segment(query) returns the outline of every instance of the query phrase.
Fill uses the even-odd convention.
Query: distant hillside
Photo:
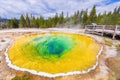
[[[9,20],[10,19],[0,18],[0,22],[5,22]]]

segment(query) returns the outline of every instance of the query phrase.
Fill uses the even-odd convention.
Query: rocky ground
[[[120,80],[120,49],[120,41],[116,40],[114,40],[107,38],[99,36],[89,34],[85,34],[84,31],[85,30],[74,29],[76,30],[70,29],[59,29],[53,28],[55,29],[44,29],[46,30],[38,29],[18,29],[4,30],[0,30],[0,80],[22,80],[20,79],[27,80]],[[6,62],[5,59],[5,54],[4,54],[6,49],[10,43],[10,41],[15,39],[25,34],[36,33],[44,32],[45,31],[56,31],[78,33],[89,36],[94,37],[96,40],[97,41],[104,46],[104,48],[102,53],[99,57],[99,65],[95,68],[97,69],[93,70],[86,74],[74,75],[70,76],[58,77],[54,78],[50,78],[34,75],[27,72],[17,71],[8,67]]]

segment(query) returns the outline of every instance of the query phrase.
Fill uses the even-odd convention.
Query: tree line
[[[17,18],[11,19],[8,21],[8,27],[11,28],[48,28],[53,27],[62,26],[66,24],[74,25],[79,24],[84,25],[88,25],[92,23],[95,23],[101,25],[120,25],[120,7],[116,7],[112,13],[112,11],[108,12],[105,11],[105,12],[101,14],[102,13],[97,14],[96,9],[96,7],[95,4],[90,12],[88,12],[88,9],[79,11],[79,10],[75,12],[72,16],[69,16],[67,12],[67,16],[65,17],[63,12],[59,13],[61,14],[56,13],[54,17],[50,17],[46,19],[42,16],[35,18],[35,16],[26,14],[27,15],[22,15],[20,16],[20,20],[15,19]]]

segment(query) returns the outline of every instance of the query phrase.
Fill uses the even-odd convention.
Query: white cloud
[[[117,7],[119,7],[120,5],[120,1],[118,2],[116,2],[108,5],[104,5],[97,7],[97,11],[99,12],[103,12],[108,11],[106,12],[112,11]]]
[[[108,5],[105,4],[110,2],[110,0],[58,0],[60,1],[56,0],[0,0],[0,16],[5,18],[8,17],[6,18],[11,18],[15,17],[19,18],[20,15],[23,14],[27,13],[32,14],[36,16],[42,15],[46,17],[52,16],[55,15],[56,12],[59,13],[62,11],[65,13],[69,12],[69,14],[73,14],[73,12],[77,11],[75,10],[89,9],[89,10],[91,9],[93,5],[98,5],[97,7],[97,11],[100,12],[108,11],[112,11],[115,7],[120,5],[120,1],[118,2],[112,3]]]

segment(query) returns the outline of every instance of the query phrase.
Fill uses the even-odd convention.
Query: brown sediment
[[[109,68],[110,68],[109,72],[111,73],[109,77],[112,78],[117,79],[115,80],[119,80],[120,78],[120,58],[111,57],[106,59],[106,64],[108,67]]]

